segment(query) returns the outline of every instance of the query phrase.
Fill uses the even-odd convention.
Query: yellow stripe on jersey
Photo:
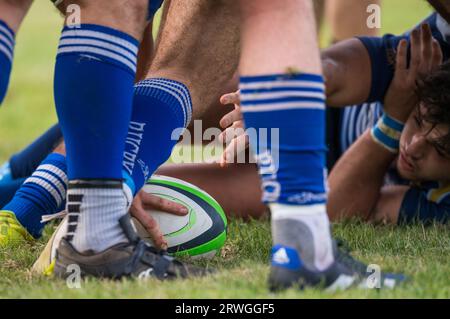
[[[429,191],[427,195],[428,200],[439,204],[443,199],[449,195],[450,195],[450,184],[440,184],[439,188],[429,190]]]

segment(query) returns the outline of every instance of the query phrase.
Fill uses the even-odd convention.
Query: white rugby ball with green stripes
[[[143,189],[145,192],[165,198],[181,204],[188,208],[189,213],[185,216],[178,216],[158,211],[148,211],[157,221],[165,237],[168,244],[168,252],[177,256],[191,256],[203,258],[210,258],[216,255],[223,246],[226,239],[227,221],[224,211],[217,202],[207,193],[196,186],[179,179],[158,175],[154,175],[148,181]],[[152,243],[148,233],[137,219],[132,219],[141,238]]]

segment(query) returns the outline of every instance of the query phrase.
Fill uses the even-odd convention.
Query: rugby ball
[[[224,211],[217,202],[207,193],[194,185],[178,179],[159,175],[153,175],[143,188],[145,192],[159,196],[181,204],[188,209],[188,214],[184,216],[178,216],[158,211],[147,211],[158,223],[168,244],[168,252],[176,256],[192,256],[206,258],[214,257],[220,250],[224,244],[226,237],[227,220]],[[134,224],[140,237],[152,244],[149,235],[140,222],[132,218]]]
[[[144,191],[179,203],[187,207],[189,212],[186,216],[178,216],[154,210],[146,211],[156,219],[168,243],[168,253],[177,256],[191,256],[195,258],[212,258],[220,251],[226,239],[227,221],[224,211],[217,202],[207,193],[194,185],[178,179],[159,175],[153,175],[143,188]],[[38,273],[51,274],[57,249],[61,240],[65,234],[67,227],[67,217],[65,217],[55,231],[38,259],[34,264],[32,270]],[[138,220],[132,218],[133,223],[140,237],[152,244],[149,234]]]

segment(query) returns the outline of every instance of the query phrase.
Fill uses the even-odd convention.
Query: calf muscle
[[[164,14],[163,25],[157,39],[155,55],[148,77],[165,77],[182,82],[190,88],[194,109],[194,118],[198,118],[203,115],[210,105],[216,105],[219,97],[223,92],[224,87],[232,77],[237,67],[239,55],[239,37],[238,18],[234,11],[234,7],[225,1],[193,0],[172,0]]]

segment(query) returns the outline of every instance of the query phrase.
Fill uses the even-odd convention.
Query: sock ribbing
[[[39,237],[44,224],[40,222],[42,215],[57,213],[59,209],[63,204],[65,200],[68,180],[67,179],[65,157],[59,154],[50,154],[41,164],[33,174],[28,178],[17,192],[11,202],[6,205],[3,209],[14,212],[20,223],[35,237]]]
[[[15,41],[15,37],[14,32],[10,29],[6,23],[0,20],[0,106],[5,96],[9,83],[10,75],[12,67],[14,52]]]

